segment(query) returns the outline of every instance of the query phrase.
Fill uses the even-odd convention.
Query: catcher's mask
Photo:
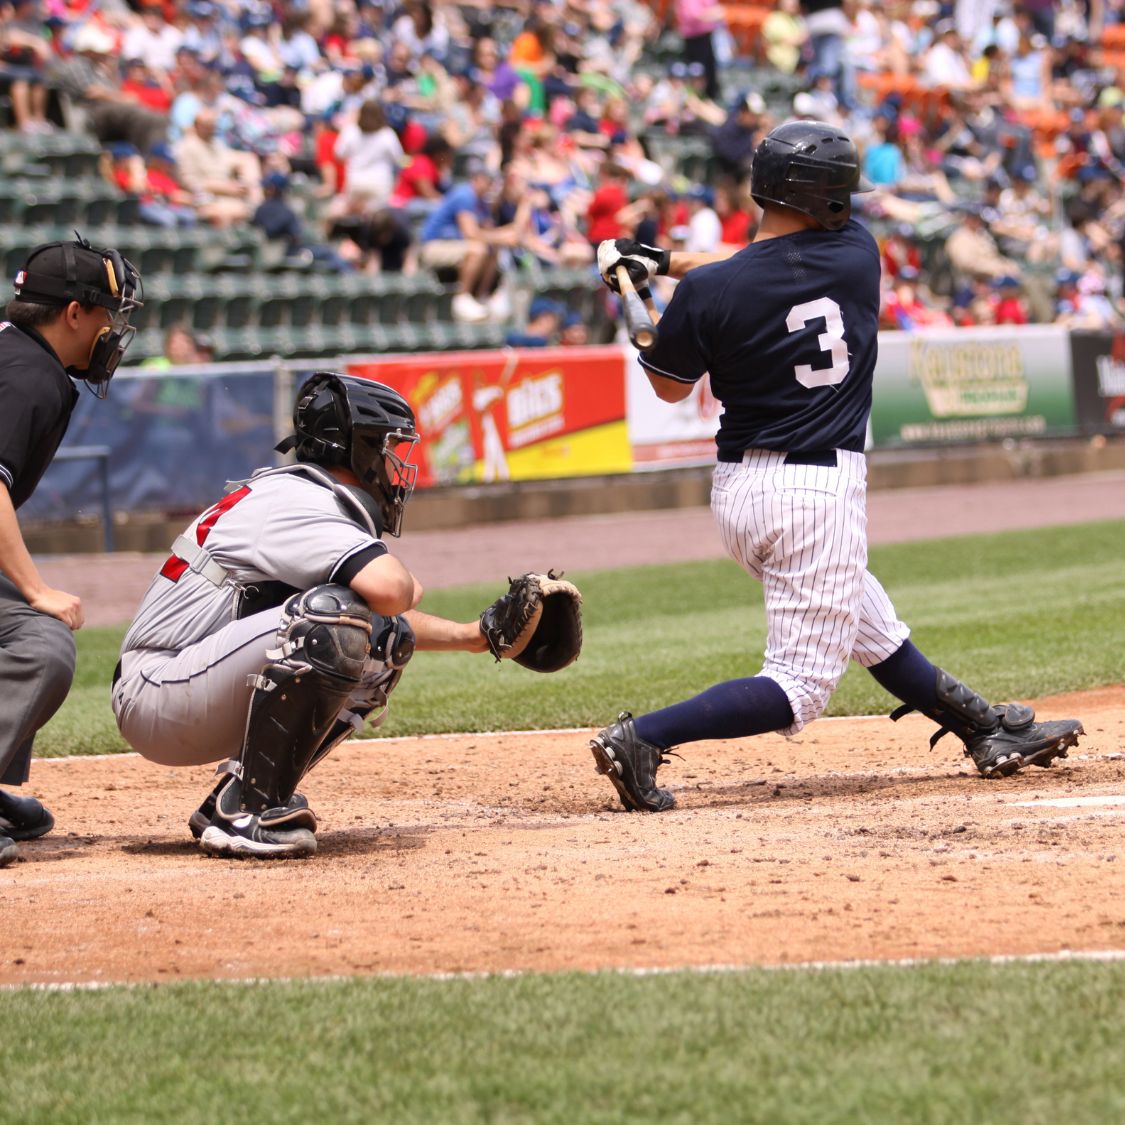
[[[317,372],[300,388],[294,410],[294,433],[275,446],[280,453],[294,450],[297,460],[327,467],[340,466],[348,467],[379,506],[383,522],[382,532],[397,537],[401,532],[405,506],[415,488],[418,466],[409,462],[419,438],[412,409],[399,392],[372,380],[327,372]]]
[[[85,367],[68,367],[68,373],[85,381],[92,392],[99,399],[107,398],[110,381],[136,332],[130,321],[131,312],[143,306],[143,290],[138,270],[114,249],[97,249],[76,233],[76,240],[49,243],[34,248],[14,280],[15,300],[34,304],[66,306],[72,301],[109,310],[112,316],[111,323],[98,332]]]
[[[808,214],[829,230],[841,229],[851,216],[851,194],[870,191],[874,188],[861,173],[858,151],[852,141],[838,129],[824,122],[797,120],[777,126],[759,143],[753,155],[751,170],[751,195],[763,208],[768,203],[782,204]]]

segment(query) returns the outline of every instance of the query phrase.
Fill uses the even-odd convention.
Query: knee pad
[[[326,583],[292,597],[285,605],[278,632],[278,649],[268,654],[274,660],[307,664],[312,670],[359,684],[371,651],[373,613],[362,598],[347,586]]]

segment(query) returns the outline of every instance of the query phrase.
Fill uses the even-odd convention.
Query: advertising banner
[[[1107,434],[1125,432],[1125,334],[1117,332],[1075,330],[1071,334],[1074,396],[1079,424],[1085,434]]]
[[[911,333],[889,332],[880,334],[872,417],[872,437],[875,448],[962,442],[1071,433],[1077,428],[1071,381],[1071,354],[1066,328],[1028,325],[1014,327],[937,329]]]
[[[625,375],[627,383],[627,411],[629,435],[634,470],[652,470],[714,463],[716,456],[716,436],[721,407],[710,391],[709,379],[704,376],[684,401],[672,404],[657,399],[633,348],[628,348],[625,359]]]
[[[476,352],[411,355],[348,364],[348,374],[377,379],[401,392],[414,409],[423,440],[420,446],[419,486],[558,478],[629,472],[632,466],[626,410],[623,350],[616,348],[514,349],[503,352]]]

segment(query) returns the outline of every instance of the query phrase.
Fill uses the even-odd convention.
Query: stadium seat
[[[761,36],[762,26],[771,10],[769,5],[735,4],[722,4],[728,30],[740,56],[760,61],[764,55]]]

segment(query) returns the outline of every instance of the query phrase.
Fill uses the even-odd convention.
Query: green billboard
[[[1071,352],[1067,330],[1056,326],[1038,325],[880,333],[871,423],[874,448],[932,445],[1075,433],[1076,419],[1071,377]]]

